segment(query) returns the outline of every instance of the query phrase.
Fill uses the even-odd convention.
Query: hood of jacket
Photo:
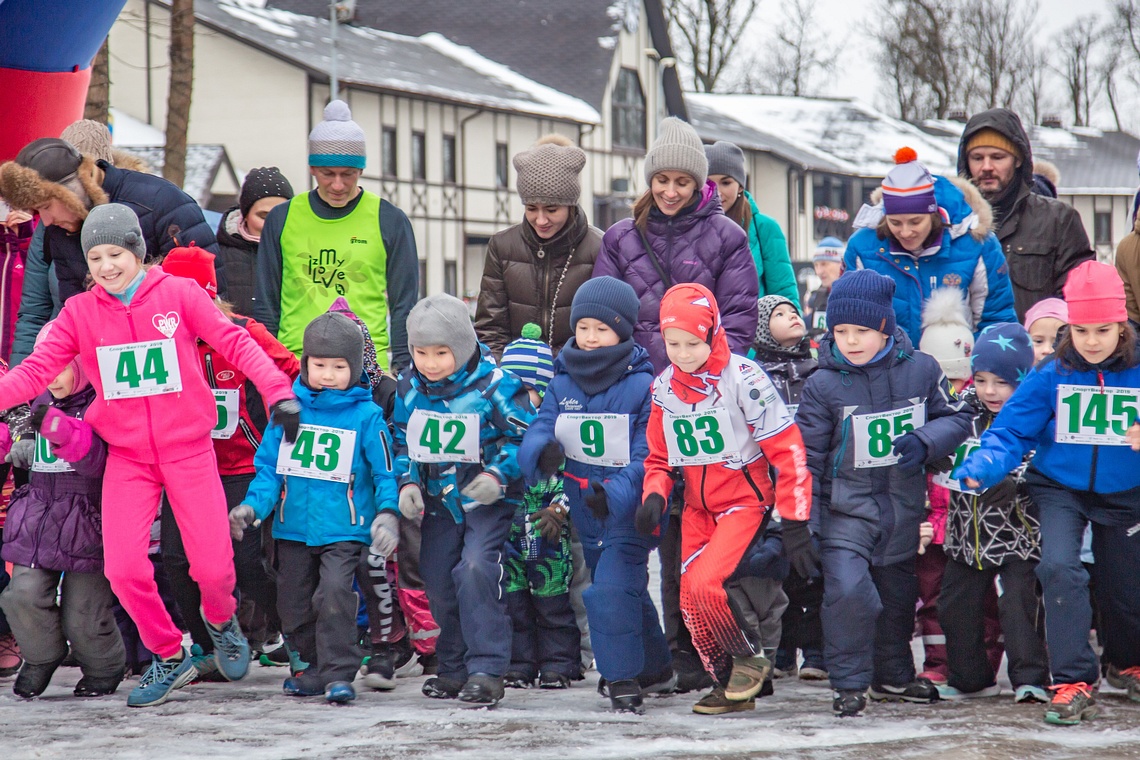
[[[224,212],[215,234],[219,245],[248,251],[255,254],[259,244],[247,240],[241,236],[238,227],[241,220],[240,209],[236,206]]]
[[[829,331],[821,336],[818,354],[818,361],[820,369],[828,369],[843,373],[861,372],[873,369],[886,369],[904,362],[910,361],[915,352],[912,342],[902,327],[896,327],[894,335],[894,344],[889,352],[879,359],[860,366],[851,365],[837,355],[839,350],[835,347],[833,334]]]
[[[965,178],[936,176],[935,181],[935,197],[944,220],[949,223],[946,232],[952,241],[968,233],[979,243],[993,230],[993,212],[990,205],[975,186]],[[871,205],[861,210],[853,224],[853,228],[876,227],[884,216],[882,204],[882,186],[874,189],[870,196]]]
[[[1021,165],[1015,170],[1020,184],[1028,188],[1033,186],[1033,160],[1031,144],[1028,136],[1015,113],[1007,109],[995,108],[976,114],[967,122],[960,140],[958,155],[958,172],[960,176],[969,179],[970,175],[966,147],[973,136],[983,129],[993,129],[1009,139],[1018,149],[1021,154]]]

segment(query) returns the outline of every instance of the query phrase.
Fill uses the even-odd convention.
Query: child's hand
[[[665,497],[655,493],[649,495],[635,513],[635,526],[640,535],[651,535],[659,526],[665,511],[666,505]]]
[[[418,485],[412,484],[404,486],[399,493],[398,505],[401,513],[404,517],[410,520],[418,520],[422,515],[424,511],[424,503],[421,489]]]
[[[463,505],[464,511],[469,511],[480,505],[490,505],[494,504],[503,498],[503,487],[499,479],[492,474],[485,471],[475,477],[465,488],[461,490],[461,494],[477,503],[473,505]]]
[[[229,511],[229,518],[231,537],[234,541],[241,541],[244,536],[244,530],[249,526],[253,524],[255,520],[255,514],[253,508],[244,504],[240,504]]]
[[[545,540],[552,543],[559,540],[567,515],[567,507],[564,500],[554,499],[549,506],[532,514],[529,519]]]
[[[934,531],[933,526],[931,522],[924,522],[920,524],[920,543],[917,554],[922,555],[925,553],[926,547],[930,545],[933,539]]]
[[[971,478],[967,477],[961,481],[971,490],[977,491],[981,487],[981,483],[978,480]]]
[[[603,484],[597,481],[591,481],[589,484],[591,491],[587,493],[584,499],[587,506],[598,521],[603,521],[609,516],[608,497]]]
[[[552,477],[562,465],[564,460],[564,453],[560,444],[555,441],[549,441],[542,449],[539,454],[537,465],[540,475],[544,478]]]
[[[387,558],[397,549],[399,537],[399,517],[391,511],[385,510],[377,514],[370,527],[370,533],[372,541],[370,549],[372,554]]]
[[[1126,442],[1130,445],[1133,451],[1140,451],[1140,421],[1136,421],[1128,430],[1125,435]]]

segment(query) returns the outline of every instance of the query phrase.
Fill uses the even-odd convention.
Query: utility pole
[[[329,7],[330,11],[331,64],[330,69],[330,100],[338,100],[338,62],[337,39],[338,17],[338,6],[336,2],[332,2]]]

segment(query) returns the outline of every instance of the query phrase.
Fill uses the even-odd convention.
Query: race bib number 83
[[[723,462],[739,456],[739,447],[736,440],[728,410],[723,408],[713,408],[707,410],[664,415],[663,424],[669,457],[669,466],[703,465]]]
[[[291,444],[282,439],[276,468],[278,474],[289,475],[345,483],[349,482],[355,450],[357,431],[312,425],[301,424],[295,443]]]
[[[859,469],[889,466],[898,462],[900,457],[893,453],[894,441],[903,435],[925,424],[925,404],[914,405],[890,411],[870,414],[857,414],[852,416],[852,421],[855,444],[855,459],[854,466]]]
[[[1071,443],[1118,446],[1128,445],[1124,437],[1128,429],[1137,419],[1140,409],[1140,398],[1136,389],[1108,387],[1103,389],[1091,386],[1065,385],[1057,386],[1057,396],[1055,441],[1059,443]]]

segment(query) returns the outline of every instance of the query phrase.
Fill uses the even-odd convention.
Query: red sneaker
[[[9,677],[15,675],[23,663],[20,653],[19,647],[13,635],[10,633],[0,638],[0,677]]]

